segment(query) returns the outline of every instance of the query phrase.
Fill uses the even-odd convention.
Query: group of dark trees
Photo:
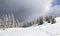
[[[43,17],[39,17],[37,20],[38,25],[42,25],[44,22],[43,21]]]
[[[31,22],[27,22],[23,23],[23,27],[25,28],[26,27],[32,26],[34,23],[32,20]]]
[[[46,16],[45,19],[45,21],[52,24],[56,23],[55,17],[53,16]]]
[[[36,21],[37,22],[33,21],[34,22],[28,22],[24,23],[23,27],[28,27],[33,25],[36,24],[40,25],[44,24],[44,21],[52,24],[56,23],[55,16],[46,16],[42,17],[43,16],[39,17]]]
[[[39,25],[40,25],[44,24],[44,20],[45,21],[52,24],[56,23],[55,17],[53,16],[47,16],[43,17],[40,17],[38,21],[37,20],[38,24]]]

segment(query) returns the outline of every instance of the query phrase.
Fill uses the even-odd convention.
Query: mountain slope
[[[0,36],[60,36],[60,17],[57,17],[56,19],[56,23],[54,24],[49,23],[45,22],[43,25],[37,26],[33,26],[26,28],[9,28],[5,30],[0,30]]]

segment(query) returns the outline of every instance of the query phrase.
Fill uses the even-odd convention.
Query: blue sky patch
[[[55,0],[52,2],[52,6],[60,5],[60,0]]]

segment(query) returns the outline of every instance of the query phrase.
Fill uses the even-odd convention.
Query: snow
[[[37,26],[33,26],[26,28],[9,28],[5,30],[0,30],[0,36],[60,36],[60,17],[57,17],[56,19],[56,23],[54,24],[48,23],[44,21],[45,23],[43,25]]]

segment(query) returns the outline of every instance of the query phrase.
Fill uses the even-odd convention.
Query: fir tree
[[[51,23],[52,24],[56,23],[55,18],[52,18]]]
[[[42,16],[39,20],[39,24],[37,25],[41,25],[45,22],[43,22],[43,18]]]

